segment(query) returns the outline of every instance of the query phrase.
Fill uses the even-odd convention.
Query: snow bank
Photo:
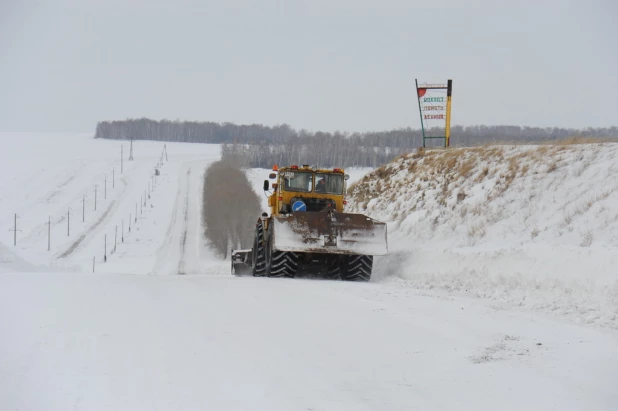
[[[563,314],[578,322],[618,327],[618,171],[616,167],[618,143],[562,144],[534,146],[489,146],[480,148],[420,151],[399,159],[367,176],[352,188],[351,209],[388,222],[390,255],[377,264],[376,278],[391,280],[395,277],[422,288],[435,288],[493,299],[524,307]]]

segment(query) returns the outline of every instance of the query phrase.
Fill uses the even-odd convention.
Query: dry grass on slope
[[[396,175],[407,172],[421,182],[429,182],[433,189],[440,185],[443,200],[448,197],[467,179],[472,179],[476,183],[480,183],[498,174],[499,180],[495,196],[507,190],[515,178],[525,176],[533,169],[537,169],[534,173],[538,173],[538,166],[543,166],[547,173],[555,172],[564,165],[564,154],[575,152],[575,145],[597,143],[588,139],[573,138],[556,142],[548,142],[536,145],[490,145],[468,148],[426,149],[420,148],[415,152],[399,156],[390,163],[377,169],[349,187],[348,193],[356,204],[362,204],[380,196],[390,189],[393,183],[391,179],[397,180]],[[578,172],[582,174],[591,164],[583,158]],[[465,198],[465,194],[457,193],[460,201]],[[608,139],[599,142],[612,141]],[[512,150],[517,147],[521,150]]]
[[[602,148],[616,145],[608,143],[598,143],[583,145],[581,140],[573,139],[552,144],[530,145],[491,145],[469,148],[423,149],[401,156],[387,165],[377,169],[350,187],[348,191],[352,211],[365,213],[387,221],[401,221],[416,212],[423,211],[422,215],[417,216],[425,225],[429,220],[433,226],[447,225],[466,224],[467,237],[479,239],[484,237],[488,227],[513,215],[504,212],[505,203],[519,202],[524,207],[536,204],[535,196],[544,196],[548,191],[557,192],[567,179],[578,178],[589,169],[599,155],[607,155]],[[603,192],[598,192],[598,187],[586,187],[587,182],[579,189],[579,196],[571,193],[559,207],[564,214],[561,230],[569,226],[568,220],[584,213],[599,201],[606,198],[617,189],[616,184],[606,186]],[[594,173],[611,183],[614,170],[595,170]],[[540,229],[536,227],[528,227],[528,221],[523,221],[523,226],[530,229],[529,238],[537,237]],[[583,238],[582,243],[591,242]],[[532,211],[526,213],[533,216]]]

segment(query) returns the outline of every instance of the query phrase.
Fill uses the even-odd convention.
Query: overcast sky
[[[361,131],[420,126],[413,80],[440,82],[453,78],[453,124],[493,124],[576,127],[618,125],[618,0],[461,1],[457,0],[295,0],[194,0],[0,0],[0,131],[64,131],[93,132],[97,121],[141,117],[222,122],[276,124],[287,123],[298,129]]]

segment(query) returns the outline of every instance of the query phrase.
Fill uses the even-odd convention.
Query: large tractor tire
[[[266,244],[264,236],[264,231],[263,226],[261,221],[257,224],[254,239],[253,251],[252,260],[252,275],[255,277],[262,277],[266,275]]]
[[[348,257],[347,263],[345,269],[342,270],[341,274],[341,278],[346,281],[355,281],[366,282],[370,280],[373,262],[373,256],[361,255],[353,255]]]
[[[293,278],[297,272],[298,266],[298,255],[293,252],[289,252],[275,251],[271,253],[270,264],[269,277],[282,277]]]
[[[326,278],[332,280],[342,280],[342,272],[345,268],[345,264],[348,258],[344,256],[343,258],[335,258],[331,259],[328,263],[327,269]]]

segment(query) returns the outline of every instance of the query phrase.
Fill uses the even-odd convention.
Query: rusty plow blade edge
[[[386,224],[361,214],[332,212],[299,212],[292,214],[277,216],[273,219],[273,249],[281,251],[307,252],[341,254],[380,255],[388,254]]]

